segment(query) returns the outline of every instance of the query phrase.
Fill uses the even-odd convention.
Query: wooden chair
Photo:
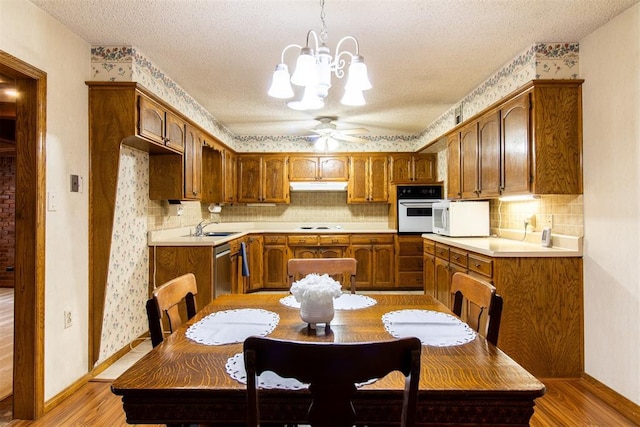
[[[355,293],[356,289],[356,275],[357,261],[353,258],[305,258],[303,259],[290,259],[287,264],[289,287],[295,281],[308,274],[314,273],[319,274],[327,274],[331,276],[342,275],[350,275],[350,289],[351,293]],[[341,283],[345,280],[341,278]]]
[[[171,280],[161,285],[152,292],[152,297],[146,303],[147,314],[149,325],[149,329],[153,348],[164,340],[164,332],[162,322],[162,315],[166,314],[169,327],[169,333],[173,333],[178,328],[182,325],[183,321],[179,311],[180,303],[184,300],[186,305],[187,319],[192,318],[196,313],[195,295],[197,294],[196,278],[193,273],[188,273]]]
[[[355,383],[362,383],[374,378],[381,378],[393,371],[400,371],[406,377],[402,409],[401,426],[410,427],[415,425],[420,366],[421,341],[414,337],[382,342],[348,343],[295,342],[255,336],[246,339],[244,343],[244,359],[247,376],[247,419],[249,427],[259,426],[259,414],[258,393],[256,389],[257,378],[263,371],[271,371],[283,377],[295,378],[304,383],[310,384],[312,402],[308,412],[308,423],[313,427],[350,427],[354,425],[357,416],[350,400],[357,391]]]
[[[451,293],[454,299],[452,311],[469,325],[493,344],[497,346],[503,302],[502,297],[496,293],[496,288],[489,283],[474,276],[461,272],[457,272],[452,276]]]

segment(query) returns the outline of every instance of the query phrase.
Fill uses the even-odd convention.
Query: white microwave
[[[457,201],[442,200],[433,203],[432,208],[432,232],[438,234],[453,237],[474,237],[489,236],[490,232],[489,209],[489,201]]]

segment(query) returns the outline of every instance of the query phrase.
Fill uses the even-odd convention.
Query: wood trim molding
[[[0,50],[0,72],[15,78],[17,90],[21,93],[16,105],[17,112],[16,127],[16,240],[15,255],[16,263],[14,316],[16,328],[21,331],[14,337],[14,358],[13,415],[19,419],[36,419],[44,413],[44,291],[45,277],[45,200],[46,188],[45,181],[46,95],[47,77],[46,73]]]
[[[623,396],[589,375],[583,372],[582,379],[592,388],[592,392],[605,402],[627,418],[636,425],[640,425],[640,406]]]

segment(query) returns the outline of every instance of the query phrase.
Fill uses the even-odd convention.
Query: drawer
[[[423,272],[399,272],[399,280],[395,287],[402,288],[417,288],[422,289],[423,285]]]
[[[493,261],[491,258],[487,258],[474,254],[468,254],[468,270],[478,273],[492,279],[493,269]]]
[[[351,236],[351,244],[394,244],[394,235],[392,234],[373,235],[361,234],[355,234]]]
[[[437,244],[435,246],[435,255],[439,258],[446,259],[444,260],[449,260],[449,246]]]
[[[403,256],[422,255],[423,249],[423,239],[420,237],[414,237],[398,236],[399,251],[399,255]]]
[[[282,235],[271,235],[267,234],[265,235],[264,236],[264,244],[267,245],[282,245],[286,244],[286,236]]]
[[[435,243],[431,241],[427,240],[424,240],[423,247],[423,253],[426,254],[435,255]]]
[[[450,262],[456,264],[465,268],[467,268],[467,252],[456,248],[451,247],[453,248],[450,248]]]
[[[329,245],[336,246],[347,246],[350,244],[350,240],[349,235],[334,235],[319,235],[319,244],[325,246]]]
[[[399,271],[422,271],[423,267],[423,257],[421,256],[416,257],[412,256],[413,257],[398,257],[398,267]]]
[[[292,235],[288,236],[287,241],[289,246],[317,246],[319,242],[319,235],[307,235],[303,234],[301,235]]]

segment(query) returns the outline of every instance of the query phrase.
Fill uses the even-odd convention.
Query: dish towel
[[[246,250],[246,246],[244,242],[240,243],[239,255],[241,259],[242,267],[242,276],[245,277],[249,277],[250,273],[249,272],[249,268],[247,258]]]

